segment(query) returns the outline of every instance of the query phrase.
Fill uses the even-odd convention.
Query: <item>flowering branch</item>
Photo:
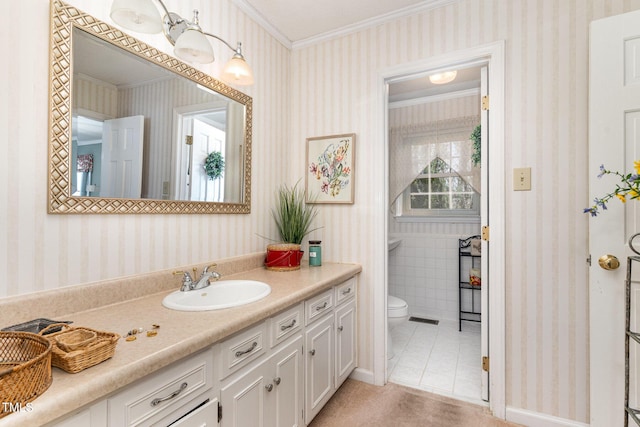
[[[590,213],[594,218],[599,213],[599,209],[607,210],[606,202],[607,204],[612,198],[617,197],[621,202],[625,203],[628,195],[632,199],[636,199],[640,198],[640,160],[634,162],[635,174],[621,174],[620,172],[607,170],[602,164],[600,167],[600,174],[596,177],[601,178],[605,175],[616,175],[620,180],[620,184],[616,184],[615,190],[607,194],[603,198],[594,198],[594,205],[583,210],[584,213]]]

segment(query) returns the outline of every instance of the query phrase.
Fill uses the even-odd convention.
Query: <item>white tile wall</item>
[[[458,240],[474,234],[464,235],[448,235],[424,233],[412,233],[410,234],[394,234],[389,236],[402,240],[401,244],[389,253],[389,294],[402,298],[409,304],[409,314],[439,320],[458,320]],[[471,308],[470,294],[466,292],[463,296],[463,307]],[[479,297],[475,302],[475,309],[479,309]],[[464,268],[468,270],[468,264],[463,264]]]

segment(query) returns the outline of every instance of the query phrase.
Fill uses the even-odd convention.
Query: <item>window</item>
[[[451,168],[450,163],[437,156],[407,188],[403,193],[400,209],[402,216],[417,216],[468,217],[479,216],[479,206],[480,198],[478,193],[465,181],[464,177]]]

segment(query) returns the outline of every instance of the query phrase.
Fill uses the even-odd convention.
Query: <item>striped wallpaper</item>
[[[167,1],[168,8],[184,16],[191,16],[193,9],[199,9],[201,25],[231,42],[242,41],[245,56],[255,71],[256,85],[239,89],[253,97],[253,158],[251,215],[47,215],[46,210],[47,184],[47,156],[49,0],[26,0],[2,4],[5,14],[11,22],[0,30],[6,41],[19,39],[21,43],[5,43],[3,55],[7,60],[0,77],[0,133],[0,228],[0,297],[125,276],[263,251],[267,242],[257,234],[276,237],[276,232],[269,210],[274,201],[276,187],[287,178],[289,131],[289,101],[290,51],[242,12],[229,0],[211,2],[203,0]],[[71,4],[107,22],[111,0],[68,0]],[[216,77],[232,51],[212,39],[217,62],[197,67]],[[137,38],[167,52],[173,49],[163,35],[135,34]],[[28,29],[18,23],[27,15],[33,27]]]
[[[532,167],[532,192],[507,192],[507,258],[505,262],[507,284],[507,405],[576,421],[589,422],[587,275],[587,219],[580,212],[587,202],[587,116],[588,26],[591,20],[640,8],[640,0],[466,0],[342,36],[288,49],[228,0],[167,0],[169,8],[187,17],[195,7],[200,10],[201,25],[230,40],[240,39],[257,79],[255,86],[241,90],[254,97],[252,211],[250,215],[63,216],[46,214],[48,28],[49,0],[25,0],[2,3],[7,21],[0,30],[4,40],[21,40],[4,46],[5,63],[0,80],[0,228],[0,297],[130,275],[261,251],[266,242],[258,236],[276,234],[269,211],[277,184],[305,178],[305,137],[356,132],[355,204],[351,205],[322,205],[317,224],[325,226],[312,235],[322,240],[325,260],[360,262],[363,266],[359,301],[360,367],[373,370],[372,343],[378,339],[373,328],[372,307],[374,290],[382,286],[384,248],[375,246],[384,230],[384,135],[376,134],[382,115],[377,109],[378,72],[393,65],[410,63],[430,56],[500,40],[506,40],[506,174],[514,167]],[[72,4],[108,22],[109,0],[68,0]],[[218,62],[198,67],[215,77],[230,51],[214,42]],[[139,35],[142,40],[170,53],[170,46],[162,35]],[[28,15],[31,26],[21,24]]]
[[[451,5],[317,43],[294,47],[292,59],[292,165],[303,164],[305,137],[350,132],[357,133],[356,162],[356,205],[324,207],[322,221],[332,226],[323,229],[323,245],[333,258],[362,262],[364,267],[360,304],[365,306],[372,301],[372,287],[380,286],[384,272],[379,251],[369,240],[383,224],[384,136],[376,133],[382,114],[376,110],[377,73],[397,64],[405,64],[431,56],[502,40],[506,41],[506,159],[505,172],[509,178],[513,167],[532,167],[532,192],[512,192],[509,180],[506,198],[507,235],[506,284],[507,344],[506,405],[566,419],[589,422],[588,324],[587,218],[580,212],[587,202],[587,121],[588,27],[591,20],[640,8],[640,0],[463,0]],[[364,310],[360,315],[361,349],[369,349],[373,335],[371,312]],[[361,352],[361,366],[372,366],[372,355],[365,350]],[[304,173],[301,166],[292,170],[295,175]]]

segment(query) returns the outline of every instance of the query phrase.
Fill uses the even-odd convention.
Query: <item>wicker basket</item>
[[[114,356],[116,344],[120,337],[117,333],[100,331],[88,328],[80,327],[74,327],[64,324],[62,331],[44,336],[52,343],[51,358],[51,364],[69,373],[76,373],[90,367],[98,364]],[[58,346],[57,337],[78,330],[82,330],[96,333],[96,339],[87,346],[68,352]],[[39,333],[44,335],[48,328],[46,328]],[[60,324],[49,326],[51,327],[60,326]]]
[[[0,402],[7,402],[20,407],[35,399],[47,390],[52,381],[51,365],[52,345],[47,339],[32,333],[24,332],[0,332]],[[9,414],[11,410],[5,411],[4,405],[0,410],[0,418]]]
[[[83,328],[76,328],[71,331],[66,331],[56,336],[55,338],[57,346],[62,350],[66,352],[75,351],[88,346],[97,340],[97,332]]]

